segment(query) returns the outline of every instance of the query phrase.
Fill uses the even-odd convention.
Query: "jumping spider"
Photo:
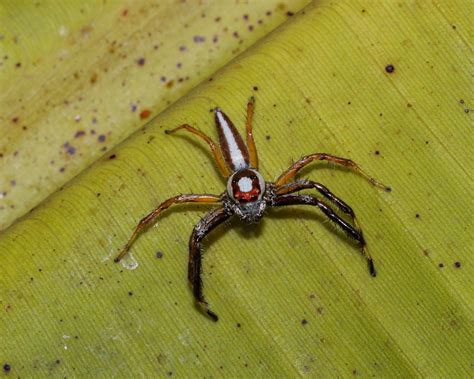
[[[318,207],[324,215],[360,245],[363,254],[367,260],[370,274],[375,277],[376,273],[373,261],[367,250],[362,231],[358,225],[355,215],[350,206],[336,196],[322,184],[307,179],[292,181],[300,170],[312,161],[325,160],[344,166],[362,175],[372,184],[386,191],[391,190],[367,174],[352,160],[338,157],[324,153],[315,153],[305,156],[293,164],[273,182],[266,182],[258,170],[258,158],[252,131],[252,122],[255,100],[251,97],[247,105],[246,130],[246,144],[229,118],[219,108],[215,108],[214,112],[219,138],[219,147],[206,135],[188,124],[184,124],[172,130],[165,130],[166,135],[182,129],[194,134],[205,141],[209,146],[222,176],[227,179],[227,190],[220,195],[206,194],[186,194],[173,197],[162,203],[140,221],[126,245],[114,261],[119,261],[125,256],[140,233],[154,222],[161,212],[174,204],[194,202],[207,203],[219,203],[223,206],[211,211],[199,221],[194,228],[189,241],[189,253],[188,276],[197,304],[216,322],[219,317],[210,310],[202,290],[201,271],[201,242],[208,233],[235,214],[244,222],[250,224],[259,222],[264,214],[266,207],[272,207],[292,205],[309,205]],[[326,203],[314,196],[293,194],[304,189],[314,189],[342,212],[352,218],[352,223],[345,221]]]

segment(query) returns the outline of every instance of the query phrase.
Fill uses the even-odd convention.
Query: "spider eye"
[[[228,187],[228,194],[237,202],[242,204],[254,202],[262,198],[265,187],[265,182],[259,173],[251,169],[245,169],[237,172],[229,178]]]

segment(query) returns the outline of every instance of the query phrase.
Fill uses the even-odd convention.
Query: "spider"
[[[254,112],[255,100],[252,96],[247,103],[246,126],[246,144],[227,115],[218,107],[213,110],[219,138],[219,147],[208,136],[188,124],[184,124],[174,129],[165,131],[166,135],[182,130],[189,132],[204,140],[210,147],[219,171],[227,181],[227,188],[221,195],[207,194],[183,194],[172,197],[162,203],[139,222],[129,240],[114,261],[118,262],[125,256],[140,233],[154,223],[158,216],[173,204],[186,203],[206,203],[221,204],[222,206],[209,212],[195,225],[189,240],[189,253],[188,276],[196,303],[212,320],[217,321],[218,317],[210,308],[203,293],[201,275],[202,257],[201,242],[208,233],[234,215],[247,224],[257,223],[262,218],[267,207],[276,207],[294,205],[310,205],[319,208],[323,214],[360,246],[362,254],[367,259],[370,275],[376,277],[376,272],[373,260],[366,247],[366,243],[352,208],[322,184],[307,179],[293,180],[298,172],[311,162],[324,160],[347,167],[363,176],[373,185],[389,192],[391,189],[377,181],[362,170],[356,163],[351,160],[324,153],[315,153],[307,155],[294,163],[273,182],[266,182],[258,170],[258,157],[252,130],[252,121]],[[322,200],[314,196],[294,193],[306,189],[316,189],[328,202]],[[351,224],[338,215],[328,203],[330,203],[352,220]]]

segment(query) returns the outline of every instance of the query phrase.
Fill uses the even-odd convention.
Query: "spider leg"
[[[355,215],[351,207],[341,199],[335,195],[325,186],[319,183],[305,179],[289,183],[280,187],[276,191],[276,195],[280,195],[289,194],[305,189],[315,189],[336,206],[344,213],[350,215],[355,223]]]
[[[319,183],[305,179],[292,182],[282,186],[276,190],[276,195],[290,194],[304,189],[309,189],[314,188],[332,203],[340,209],[344,213],[349,215],[352,219],[352,221],[358,230],[362,233],[362,229],[358,220],[357,219],[353,210],[349,205],[335,195],[325,186]],[[365,243],[362,247],[364,256],[368,256],[369,254],[367,251],[367,246]]]
[[[374,277],[376,276],[376,272],[373,260],[366,248],[366,243],[361,230],[347,222],[339,216],[326,204],[320,200],[312,196],[306,195],[293,195],[287,194],[285,195],[279,195],[275,197],[272,203],[272,206],[303,205],[309,205],[316,206],[332,221],[351,238],[357,241],[361,247],[362,253],[367,260],[370,274]]]
[[[141,233],[144,230],[154,223],[156,219],[161,213],[163,211],[170,207],[171,205],[179,203],[199,202],[208,203],[216,203],[221,202],[221,197],[219,196],[208,194],[189,194],[187,195],[179,195],[171,198],[165,201],[143,218],[140,221],[136,227],[132,235],[125,246],[114,260],[114,262],[119,262],[127,253],[131,247],[134,242]]]
[[[253,119],[254,110],[255,104],[255,99],[252,95],[249,100],[247,104],[246,130],[246,137],[247,145],[249,152],[250,163],[253,168],[258,169],[258,156],[256,148],[252,129],[253,127],[252,123]]]
[[[189,253],[188,278],[191,284],[194,296],[197,303],[214,321],[218,321],[218,316],[209,309],[209,305],[205,299],[202,288],[201,271],[202,261],[201,242],[206,235],[219,225],[228,219],[232,215],[224,208],[220,208],[211,211],[199,221],[199,222],[194,228],[189,241]]]
[[[222,153],[218,147],[211,138],[206,135],[202,132],[195,128],[187,124],[184,124],[178,127],[171,130],[165,130],[165,134],[170,134],[174,133],[179,130],[183,129],[199,137],[205,141],[209,146],[213,154],[216,163],[219,170],[223,177],[227,178],[231,174],[223,158]]]
[[[311,162],[319,160],[324,160],[332,162],[347,167],[365,177],[371,184],[384,190],[390,193],[391,188],[379,182],[375,179],[362,170],[358,164],[351,160],[324,153],[316,153],[305,156],[296,162],[291,165],[285,172],[283,172],[275,182],[275,185],[277,188],[285,184],[289,181],[295,177],[299,170],[300,170]]]

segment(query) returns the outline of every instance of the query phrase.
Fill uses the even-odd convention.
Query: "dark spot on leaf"
[[[116,154],[113,154],[109,156],[109,160],[112,160],[116,158]]]
[[[174,83],[174,82],[175,81],[171,80],[167,82],[165,86],[167,87],[165,88],[171,89],[173,87]]]
[[[291,17],[295,14],[293,12],[289,11],[287,13],[286,11],[286,15],[289,17]]]
[[[129,291],[128,294],[129,296],[133,296],[133,292],[131,291]]]
[[[196,43],[201,43],[205,41],[205,37],[200,35],[196,35],[193,37],[193,41]]]
[[[417,213],[415,216],[416,218],[420,218],[420,214]]]
[[[97,139],[98,141],[98,142],[102,143],[105,142],[106,138],[107,137],[103,134],[99,135]]]
[[[444,264],[443,263],[439,263],[438,266],[439,268],[443,268],[444,266]]]
[[[7,363],[6,362],[3,366],[3,369],[5,373],[7,373],[11,371],[11,365]]]
[[[137,63],[139,66],[143,66],[145,63],[145,58],[141,57],[143,58],[139,58],[137,61]]]
[[[83,136],[87,133],[84,132],[86,131],[80,130],[76,132],[74,136],[74,138],[78,138]]]
[[[380,155],[380,151],[376,150],[375,153],[375,155]]]
[[[456,261],[454,264],[454,265],[456,268],[460,268],[461,266],[461,262],[460,261]]]
[[[254,91],[258,91],[258,87],[256,86],[254,86],[253,89]]]
[[[301,322],[301,323],[304,327],[308,322],[306,319],[302,319]]]
[[[161,259],[163,257],[163,253],[160,251],[159,250],[156,254],[156,258]]]
[[[391,64],[387,64],[389,65],[386,65],[385,70],[387,73],[393,73],[395,71],[395,67]]]

